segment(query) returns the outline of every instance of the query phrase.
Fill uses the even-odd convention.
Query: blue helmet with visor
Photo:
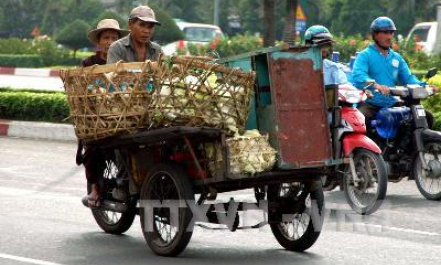
[[[390,18],[386,17],[377,17],[372,23],[370,29],[371,29],[371,33],[383,32],[388,31],[396,31],[396,28],[394,23]]]

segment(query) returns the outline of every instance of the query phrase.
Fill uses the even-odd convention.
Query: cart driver
[[[327,58],[330,56],[332,48],[334,42],[333,37],[329,30],[325,27],[321,25],[314,25],[307,29],[304,36],[304,40],[306,45],[321,44],[321,50],[323,61],[323,67],[324,85],[340,84],[344,84],[348,83],[347,77],[343,70],[343,65],[333,62]]]
[[[120,61],[129,62],[142,62],[148,60],[154,61],[158,60],[159,56],[162,51],[161,46],[150,40],[154,32],[156,25],[162,25],[156,19],[154,11],[149,6],[138,6],[131,11],[128,22],[129,28],[131,32],[125,37],[120,39],[112,44],[109,49],[107,56],[107,63],[110,64]]]

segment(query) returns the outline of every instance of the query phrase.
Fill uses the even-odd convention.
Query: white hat
[[[89,31],[88,36],[89,40],[93,43],[96,44],[98,41],[98,36],[102,31],[107,30],[114,30],[118,32],[120,38],[125,36],[131,31],[120,29],[120,27],[118,21],[114,19],[102,19],[98,24],[96,29]]]

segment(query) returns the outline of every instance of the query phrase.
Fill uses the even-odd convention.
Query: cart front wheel
[[[324,195],[321,181],[314,183],[286,183],[278,185],[272,185],[268,187],[268,200],[270,204],[283,204],[283,201],[289,201],[296,205],[296,214],[283,214],[281,211],[277,214],[282,214],[282,222],[269,223],[273,234],[281,246],[288,250],[301,252],[311,247],[319,237],[323,223]]]
[[[176,256],[184,250],[191,238],[193,229],[190,225],[192,218],[192,213],[187,203],[194,203],[194,195],[192,187],[185,172],[176,165],[159,164],[153,167],[143,185],[141,191],[140,202],[141,208],[140,215],[142,230],[146,241],[152,251],[161,256]]]

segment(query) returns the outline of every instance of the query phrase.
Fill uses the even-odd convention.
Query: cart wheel
[[[190,241],[193,230],[193,225],[189,226],[192,219],[192,213],[187,203],[194,203],[194,192],[186,174],[179,166],[163,164],[158,164],[151,169],[146,180],[143,185],[141,191],[140,201],[142,209],[140,213],[142,230],[146,241],[149,246],[157,255],[164,256],[176,256],[182,252]],[[179,204],[180,208],[173,208]],[[163,208],[158,206],[162,204]]]
[[[127,231],[131,226],[133,222],[136,215],[136,205],[129,205],[129,211],[124,213],[119,213],[98,208],[92,208],[91,210],[95,220],[102,230],[107,233],[114,234],[121,234]],[[110,155],[103,160],[102,171],[102,178],[100,181],[101,196],[105,199],[113,200],[112,191],[115,186],[116,188],[116,179],[119,171],[123,170],[116,162],[115,155]],[[90,194],[91,187],[92,186],[88,185],[88,191]]]
[[[286,199],[303,202],[302,207],[299,207],[299,212],[289,216],[291,220],[278,223],[269,223],[273,234],[281,246],[288,250],[301,252],[309,248],[313,245],[320,235],[323,223],[324,195],[321,181],[318,182],[309,184],[301,183],[286,183],[278,185],[272,185],[268,187],[268,199],[270,203],[281,201]]]

